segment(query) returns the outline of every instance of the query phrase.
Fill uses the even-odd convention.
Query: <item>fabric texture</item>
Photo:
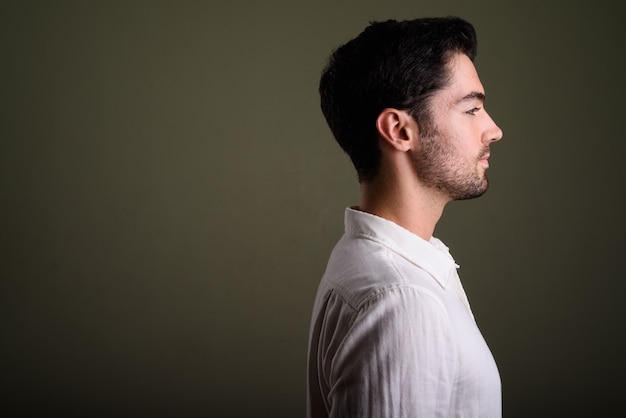
[[[319,286],[314,305],[309,338],[308,368],[307,417],[327,417],[435,417],[494,418],[501,417],[501,384],[495,361],[476,324],[457,272],[458,266],[443,243],[434,237],[426,241],[392,222],[348,207],[345,213],[345,233],[334,248]]]

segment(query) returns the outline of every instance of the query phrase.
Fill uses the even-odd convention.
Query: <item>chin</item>
[[[468,200],[476,198],[481,196],[487,191],[489,187],[489,183],[486,177],[484,177],[481,182],[473,182],[464,186],[466,187],[456,189],[455,193],[451,193],[451,198],[454,200]]]

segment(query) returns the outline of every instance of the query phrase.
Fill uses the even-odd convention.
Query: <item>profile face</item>
[[[426,185],[435,189],[444,194],[451,200],[462,200],[481,196],[488,189],[488,180],[485,172],[489,166],[490,144],[502,138],[502,131],[489,116],[484,107],[485,92],[472,61],[465,54],[457,54],[449,62],[450,81],[448,85],[434,94],[430,101],[431,109],[431,129],[421,129],[420,134],[420,148],[411,152],[417,177]]]

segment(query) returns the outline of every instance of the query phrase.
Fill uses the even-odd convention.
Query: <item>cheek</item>
[[[462,115],[451,119],[447,125],[448,136],[456,141],[460,143],[472,143],[476,138],[480,136],[479,133],[481,129],[481,122],[479,117],[462,114]]]
[[[468,124],[463,125],[459,124],[449,130],[447,137],[452,146],[460,153],[466,155],[472,151],[480,140],[480,136],[476,134],[478,131],[475,127]]]
[[[457,132],[459,136],[462,140],[463,144],[467,151],[471,151],[475,152],[479,149],[483,148],[482,136],[483,130],[479,123],[473,123],[465,126]]]

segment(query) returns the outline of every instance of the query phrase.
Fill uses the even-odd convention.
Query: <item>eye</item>
[[[478,107],[476,107],[471,109],[465,112],[470,115],[474,115],[480,110],[482,109]]]

